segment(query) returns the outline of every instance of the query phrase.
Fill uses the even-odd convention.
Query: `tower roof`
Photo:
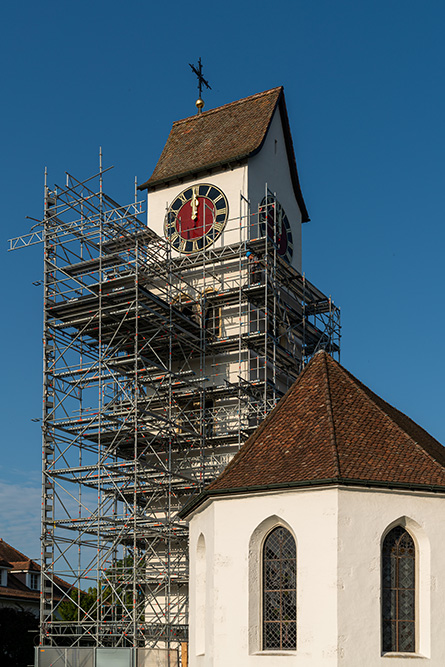
[[[188,513],[208,496],[298,486],[337,484],[376,486],[437,491],[445,492],[445,448],[415,422],[371,391],[325,352],[316,354],[288,392],[260,426],[247,441],[222,473],[183,513]]]
[[[295,194],[301,210],[303,221],[309,220],[299,183],[293,146],[284,97],[283,87],[280,86],[222,106],[175,122],[153,173],[147,181],[139,186],[140,191],[146,189],[150,191],[159,186],[166,187],[170,182],[188,177],[195,177],[211,169],[223,169],[254,155],[261,149],[271,122],[275,109],[279,108],[286,144],[289,166]]]

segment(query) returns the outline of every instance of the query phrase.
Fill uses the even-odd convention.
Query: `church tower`
[[[138,188],[145,200],[122,206],[105,194],[102,161],[97,176],[84,180],[68,175],[66,188],[45,189],[45,212],[38,238],[44,245],[44,359],[41,646],[116,647],[123,649],[176,651],[188,638],[188,525],[178,517],[182,508],[220,474],[242,445],[296,380],[310,358],[321,348],[338,357],[340,345],[339,309],[302,274],[302,227],[309,219],[299,182],[283,89],[279,87],[175,122],[152,176]],[[73,584],[75,617],[58,618],[57,575]],[[86,615],[81,591],[91,587],[98,593]]]
[[[200,329],[199,353],[177,357],[172,361],[171,372],[182,379],[171,393],[171,414],[175,455],[183,461],[183,471],[202,487],[220,473],[237,450],[291,386],[309,358],[321,347],[334,355],[339,355],[339,312],[332,302],[302,276],[302,225],[310,221],[299,181],[283,88],[279,87],[175,122],[152,175],[139,189],[147,192],[148,227],[165,240],[170,270],[177,294],[172,296],[172,306]],[[177,495],[178,510],[187,499],[188,490]]]
[[[148,225],[159,234],[165,236],[172,246],[175,255],[196,255],[205,248],[221,248],[228,245],[251,241],[263,236],[263,227],[268,217],[268,238],[276,244],[276,253],[301,274],[301,225],[309,220],[298,177],[292,140],[282,86],[251,97],[175,122],[161,156],[151,177],[139,188],[148,192]]]
[[[299,182],[293,145],[282,86],[174,123],[166,144],[152,175],[139,189],[147,192],[148,226],[167,241],[173,269],[182,281],[181,294],[175,305],[204,328],[207,417],[207,435],[224,435],[226,442],[235,438],[237,446],[291,385],[308,359],[319,347],[338,355],[340,338],[339,313],[334,304],[302,276],[302,226],[309,218]],[[237,417],[229,411],[235,395],[242,397],[235,409]],[[192,372],[198,372],[195,361]]]

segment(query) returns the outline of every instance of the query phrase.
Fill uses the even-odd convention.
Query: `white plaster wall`
[[[318,665],[337,665],[337,489],[295,491],[216,500],[193,517],[190,526],[191,575],[190,582],[190,667],[254,666],[271,667],[277,664],[302,667]],[[249,640],[249,625],[255,625],[254,611],[249,612],[249,542],[256,528],[272,515],[290,527],[297,539],[297,652],[265,652],[256,650],[255,641]],[[208,558],[208,601],[205,656],[196,656],[194,619],[196,610],[194,556],[197,541],[201,532],[205,535]],[[257,603],[256,626],[260,620],[260,610]],[[213,549],[213,559],[210,555],[211,544]],[[315,558],[319,567],[314,567]]]
[[[190,667],[254,666],[269,667],[280,665],[310,666],[339,665],[346,667],[397,667],[420,664],[437,667],[445,665],[445,525],[443,521],[445,497],[425,493],[329,487],[322,489],[306,489],[227,498],[216,498],[192,517],[190,523],[191,563],[190,596]],[[279,523],[286,525],[297,539],[297,652],[281,653],[260,651],[260,597],[256,594],[262,574],[252,560],[252,554],[259,554],[262,540],[269,530]],[[417,621],[418,653],[381,655],[381,545],[386,532],[396,525],[404,525],[414,538],[417,550]],[[207,575],[206,654],[197,657],[193,641],[196,603],[194,589],[194,550],[201,531],[205,535],[207,550]]]
[[[205,590],[204,594],[206,607],[205,612],[205,628],[197,630],[195,622],[189,624],[189,664],[204,667],[208,665],[213,665],[214,639],[212,630],[213,624],[213,617],[209,611],[214,607],[214,569],[212,565],[214,558],[214,507],[210,506],[205,513],[201,515],[201,520],[190,525],[189,542],[190,560],[189,583],[189,620],[195,618],[201,597],[201,592],[197,593],[199,587],[198,578],[201,572],[201,565],[197,565],[196,559],[197,549],[200,544],[202,535],[205,541],[205,559],[206,563]],[[204,646],[202,646],[202,637],[204,637]],[[199,615],[203,617],[200,610]]]
[[[426,664],[436,667],[445,665],[445,524],[443,520],[445,509],[445,498],[434,494],[411,492],[341,489],[339,493],[339,587],[338,610],[340,664],[349,667],[360,665],[398,667],[405,664],[409,656],[409,665]],[[411,654],[381,656],[380,596],[381,568],[380,554],[383,537],[393,525],[404,525],[416,541],[417,571],[417,623],[418,657]]]
[[[276,193],[277,199],[285,210],[291,227],[293,239],[293,253],[292,264],[301,274],[302,268],[301,222],[302,217],[295,197],[291,179],[284,137],[279,110],[278,107],[274,113],[263,147],[258,154],[249,159],[248,166],[248,196],[251,206],[251,213],[256,212],[265,194],[265,183],[271,192]]]
[[[164,221],[167,208],[178,194],[191,185],[203,183],[208,183],[219,187],[224,193],[228,200],[229,208],[229,217],[225,229],[212,247],[221,247],[240,241],[240,194],[247,198],[247,165],[225,171],[198,178],[189,179],[180,184],[148,193],[147,200],[147,218],[148,226],[164,238]],[[174,257],[181,254],[173,251]]]

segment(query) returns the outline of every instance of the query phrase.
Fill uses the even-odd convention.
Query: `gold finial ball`
[[[200,97],[196,102],[196,106],[198,109],[198,111],[202,111],[202,110],[204,106],[204,102]]]

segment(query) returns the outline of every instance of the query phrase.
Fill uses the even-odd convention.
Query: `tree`
[[[63,600],[58,606],[57,610],[62,620],[67,621],[76,621],[78,618],[79,605],[82,611],[87,613],[91,611],[95,608],[97,599],[97,589],[90,587],[86,592],[84,591],[73,590],[69,595],[69,599]],[[80,620],[82,620],[82,612],[80,614]]]
[[[133,556],[128,556],[124,559],[118,560],[115,566],[107,570],[101,584],[101,603],[115,619],[125,615],[125,609],[129,610],[133,608]],[[89,588],[88,591],[72,590],[68,599],[61,602],[57,609],[63,621],[75,621],[83,618],[82,611],[78,617],[79,606],[84,613],[89,613],[95,619],[98,600],[97,588]],[[137,602],[142,607],[143,590],[138,585],[137,592]],[[141,565],[141,570],[145,567]]]

